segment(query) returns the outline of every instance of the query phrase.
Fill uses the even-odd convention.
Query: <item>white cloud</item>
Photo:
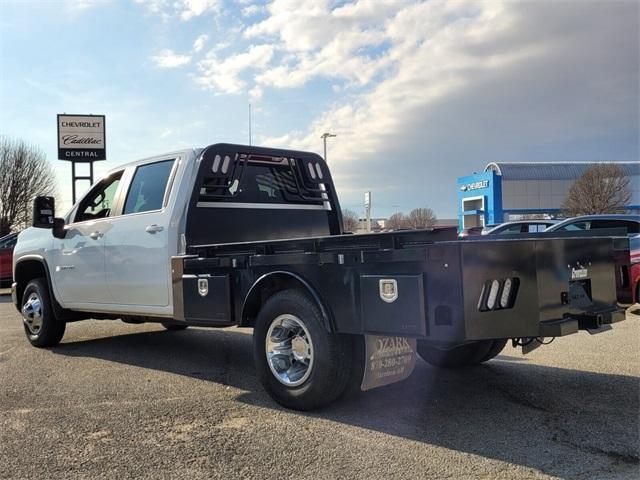
[[[388,68],[390,62],[380,53],[385,51],[385,43],[389,40],[385,26],[400,11],[411,3],[405,0],[372,2],[365,0],[350,3],[332,10],[330,2],[323,0],[276,0],[268,6],[269,17],[246,28],[244,34],[246,38],[269,39],[288,59],[275,68],[258,74],[255,80],[260,84],[279,88],[298,87],[317,77],[337,78],[357,86],[367,85],[378,74]]]
[[[256,85],[250,90],[249,91],[249,95],[252,99],[257,100],[262,98],[263,94],[263,90],[260,86]]]
[[[196,53],[197,52],[201,51],[204,47],[209,37],[205,34],[201,34],[203,35],[198,36],[194,42],[193,45],[193,49]]]
[[[187,21],[195,17],[211,12],[217,13],[220,9],[220,0],[135,0],[135,2],[142,5],[151,13],[160,16],[165,22],[170,20],[172,17],[177,16],[183,21]]]
[[[240,93],[245,88],[246,82],[240,77],[246,70],[263,69],[268,65],[273,55],[274,49],[272,45],[253,45],[246,52],[238,54],[232,55],[222,60],[218,59],[214,51],[209,52],[206,59],[198,62],[198,67],[202,74],[198,76],[197,82],[208,88],[225,93]]]
[[[547,145],[543,159],[556,160],[567,146],[593,141],[594,135],[602,139],[638,130],[638,7],[631,4],[618,4],[615,10],[596,3],[578,14],[570,2],[555,4],[546,3],[444,2],[430,1],[402,8],[382,24],[374,23],[366,29],[333,32],[333,40],[327,40],[325,31],[296,25],[298,30],[270,18],[248,33],[250,37],[277,32],[286,49],[299,49],[293,62],[278,65],[256,75],[256,83],[282,88],[300,85],[318,76],[341,77],[368,87],[324,111],[304,133],[292,133],[264,139],[265,144],[319,151],[321,133],[328,130],[339,135],[330,145],[330,159],[341,191],[361,191],[366,188],[392,192],[398,197],[394,201],[382,194],[382,201],[402,203],[402,196],[424,196],[417,178],[423,178],[430,186],[429,199],[439,209],[448,208],[451,215],[451,189],[456,177],[482,167],[489,160],[531,160],[531,152]],[[388,47],[376,60],[355,56],[352,45],[372,45],[366,32],[371,28],[380,33]],[[343,7],[343,15],[371,6],[372,2],[360,2]],[[593,153],[585,152],[588,157],[568,158],[576,160],[593,159]],[[333,41],[339,37],[346,38],[346,43]],[[394,177],[388,177],[389,168],[393,168]],[[292,44],[297,35],[301,43]]]
[[[231,45],[229,42],[219,42],[215,44],[213,48],[213,51],[217,52],[218,51],[223,50],[227,48]]]
[[[145,7],[149,13],[160,16],[164,22],[168,21],[172,17],[168,10],[172,3],[168,0],[135,0],[135,3],[139,4]]]
[[[180,17],[184,21],[186,21],[210,11],[217,11],[220,6],[219,0],[182,0],[179,9],[181,9]]]
[[[158,67],[163,68],[175,68],[183,66],[189,63],[191,59],[191,57],[187,55],[177,54],[173,50],[169,49],[163,49],[157,54],[150,57],[150,58]]]
[[[104,0],[100,2],[96,1],[88,0],[68,0],[64,3],[70,10],[75,11],[82,11],[87,10],[104,2]]]
[[[238,52],[239,41],[211,48],[205,59],[197,63],[197,82],[216,93],[248,94],[255,99],[269,96],[269,89],[301,89],[317,79],[327,79],[335,97],[326,102],[323,113],[308,118],[308,126],[295,125],[304,131],[273,132],[262,140],[269,145],[315,150],[321,148],[320,134],[328,130],[339,135],[330,142],[330,160],[341,192],[353,192],[368,188],[400,195],[419,195],[421,177],[429,184],[436,202],[445,203],[456,177],[493,160],[531,160],[531,152],[547,152],[536,160],[592,159],[594,154],[585,146],[582,154],[571,157],[567,150],[609,136],[626,135],[638,153],[638,3],[587,3],[577,10],[573,2],[517,2],[358,0],[335,7],[332,0],[275,0],[263,8],[265,16],[245,26],[241,36],[254,44]],[[606,152],[610,142],[601,140],[601,148]]]
[[[242,8],[241,13],[243,16],[248,17],[255,15],[260,12],[262,11],[263,7],[260,6],[255,4],[253,4]]]

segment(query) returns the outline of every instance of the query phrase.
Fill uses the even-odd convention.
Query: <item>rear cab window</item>
[[[326,202],[327,198],[322,192],[322,186],[311,188],[305,184],[301,174],[289,164],[289,160],[284,158],[264,160],[248,157],[227,166],[223,159],[219,162],[213,162],[212,175],[205,178],[200,190],[199,202],[213,206],[210,202],[215,202],[230,203],[247,204],[247,207],[262,204],[278,205],[291,208],[309,208],[326,209],[330,208]],[[236,169],[229,175],[224,175],[226,169]],[[315,178],[319,175],[314,171]]]
[[[129,188],[123,211],[123,214],[141,213],[151,211],[161,210],[164,205],[165,193],[167,189],[167,185],[176,159],[172,159],[144,165],[137,167]]]

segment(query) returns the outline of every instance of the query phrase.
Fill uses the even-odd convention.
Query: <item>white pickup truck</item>
[[[53,346],[61,341],[67,322],[91,318],[120,319],[128,323],[159,322],[171,331],[193,326],[210,327],[246,326],[254,328],[254,354],[259,378],[275,400],[292,409],[310,409],[331,403],[355,385],[365,390],[407,378],[415,363],[415,352],[432,365],[449,368],[477,365],[498,355],[508,340],[528,351],[544,343],[542,338],[567,335],[586,328],[594,333],[611,329],[610,324],[624,318],[616,303],[617,258],[629,259],[627,232],[611,231],[486,236],[464,240],[445,238],[437,231],[393,232],[363,235],[344,235],[340,207],[328,165],[312,153],[216,143],[204,149],[173,152],[115,168],[95,184],[64,218],[56,218],[53,197],[38,197],[34,203],[33,227],[20,233],[14,252],[13,301],[22,315],[26,336],[37,347]]]

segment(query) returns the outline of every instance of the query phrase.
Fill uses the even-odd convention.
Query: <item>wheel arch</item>
[[[258,313],[264,302],[274,294],[281,291],[289,289],[297,289],[308,293],[317,305],[321,312],[325,328],[330,332],[334,332],[335,330],[329,311],[316,290],[311,284],[298,274],[287,271],[274,271],[263,275],[254,282],[246,296],[243,303],[239,326],[244,327],[253,327]]]
[[[24,291],[28,283],[33,279],[42,277],[46,279],[51,298],[55,299],[52,288],[48,266],[45,259],[38,255],[26,255],[17,260],[14,270],[14,280],[16,283],[16,292],[17,304],[21,306]]]
[[[39,255],[30,254],[19,258],[16,262],[14,270],[14,281],[16,285],[15,293],[16,297],[15,305],[19,312],[24,292],[28,283],[35,278],[44,278],[46,282],[54,313],[56,318],[67,321],[72,321],[89,318],[86,313],[76,312],[63,308],[58,301],[55,294],[50,270],[45,258]]]

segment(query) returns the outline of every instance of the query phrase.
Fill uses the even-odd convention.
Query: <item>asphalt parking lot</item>
[[[557,340],[525,357],[509,346],[496,360],[467,371],[438,371],[420,360],[410,380],[341,402],[319,412],[303,414],[282,409],[263,392],[255,377],[252,363],[250,331],[235,329],[168,332],[153,324],[129,325],[116,321],[90,321],[70,324],[61,346],[47,350],[35,349],[25,340],[19,316],[7,297],[0,297],[0,472],[0,478],[368,478],[625,478],[639,478],[640,317],[631,314],[613,330],[593,337],[584,332]]]

